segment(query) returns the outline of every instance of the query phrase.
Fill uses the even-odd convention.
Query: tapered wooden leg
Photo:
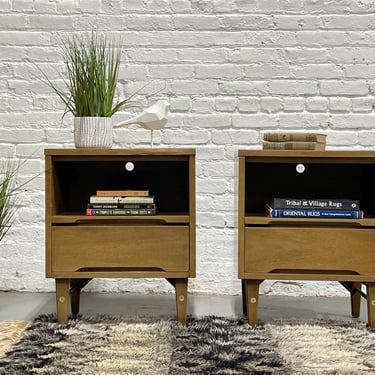
[[[260,280],[246,280],[246,294],[247,306],[248,318],[248,322],[251,326],[255,326],[257,324],[258,318],[258,308],[259,290]]]
[[[69,298],[69,288],[70,280],[68,279],[57,279],[55,280],[56,290],[56,297],[57,315],[57,319],[58,323],[67,323],[68,321]]]
[[[375,283],[367,283],[367,296],[368,316],[368,324],[371,328],[375,328]]]
[[[351,288],[350,292],[351,296],[351,313],[353,317],[357,318],[360,316],[361,296],[361,292],[360,294],[361,288],[361,282],[355,282],[351,283]]]
[[[176,304],[177,318],[179,322],[184,324],[186,323],[187,309],[187,296],[188,280],[189,279],[186,278],[182,279],[175,279],[175,286]]]
[[[78,315],[79,311],[80,301],[80,290],[82,289],[74,288],[71,291],[71,311],[73,315]]]
[[[247,313],[247,299],[246,280],[242,279],[241,281],[242,293],[242,307],[243,313],[246,317]]]
[[[366,295],[362,292],[361,287],[362,283],[360,282],[350,282],[340,281],[341,284],[350,292],[351,300],[351,312],[352,316],[356,318],[360,316],[361,297]]]
[[[71,310],[73,315],[77,315],[79,313],[80,299],[80,292],[83,287],[89,282],[92,280],[90,279],[72,279],[71,282],[71,291],[70,289],[71,297]]]

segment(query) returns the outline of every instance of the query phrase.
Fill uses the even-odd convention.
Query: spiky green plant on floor
[[[8,232],[13,222],[15,212],[17,207],[16,204],[16,197],[20,190],[15,186],[15,180],[17,169],[16,165],[12,161],[7,161],[1,169],[0,172],[0,242]]]

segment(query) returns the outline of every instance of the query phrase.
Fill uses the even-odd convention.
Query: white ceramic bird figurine
[[[168,121],[168,115],[169,103],[165,100],[160,100],[151,106],[145,109],[138,115],[128,120],[116,124],[112,127],[120,127],[127,126],[133,124],[137,124],[146,129],[151,130],[151,148],[153,145],[153,130],[158,130],[164,127]]]

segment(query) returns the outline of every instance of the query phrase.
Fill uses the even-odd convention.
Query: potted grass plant
[[[113,131],[112,116],[122,109],[132,106],[131,99],[134,95],[120,101],[117,91],[118,78],[120,63],[121,51],[119,43],[113,41],[92,31],[88,34],[75,34],[71,37],[62,41],[62,55],[66,70],[66,76],[62,77],[64,84],[62,89],[44,75],[52,88],[65,105],[64,115],[70,112],[74,117],[74,143],[77,148],[95,147],[100,148],[110,148],[112,144],[112,135]]]

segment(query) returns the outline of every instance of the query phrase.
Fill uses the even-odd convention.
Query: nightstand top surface
[[[363,150],[327,150],[323,151],[305,150],[252,150],[238,149],[238,156],[247,157],[263,157],[292,158],[296,157],[317,158],[375,158],[375,151]]]
[[[58,156],[98,156],[102,155],[121,156],[138,155],[151,156],[155,155],[159,156],[168,155],[195,155],[195,149],[191,148],[125,148],[118,149],[114,148],[108,149],[100,148],[74,148],[70,149],[66,148],[61,148],[57,149],[45,149],[44,152],[45,155]]]

